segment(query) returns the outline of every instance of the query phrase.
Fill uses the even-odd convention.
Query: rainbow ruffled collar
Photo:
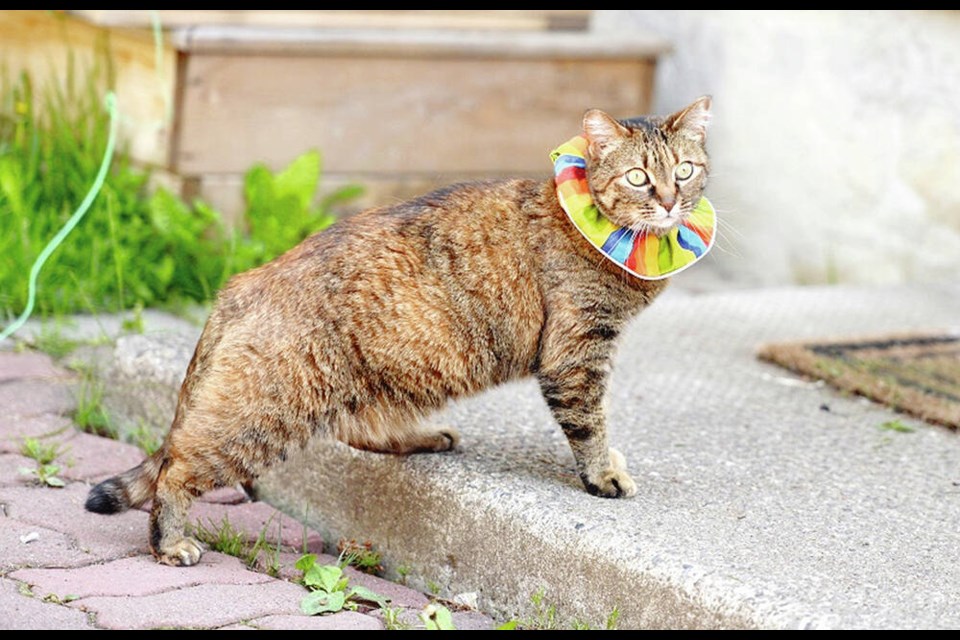
[[[602,215],[592,198],[587,184],[585,154],[588,141],[582,136],[576,136],[550,153],[554,166],[557,196],[562,207],[581,234],[608,259],[638,278],[649,280],[659,280],[684,270],[704,257],[713,246],[716,234],[716,215],[711,203],[703,197],[685,221],[661,237],[651,233],[638,233],[624,227],[619,227]]]

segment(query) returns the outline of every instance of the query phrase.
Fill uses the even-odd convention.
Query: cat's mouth
[[[679,225],[682,219],[678,214],[677,216],[673,216],[655,219],[650,219],[645,221],[649,227],[656,231],[661,231],[665,232],[670,230]]]
[[[682,211],[674,214],[669,214],[646,216],[642,219],[642,225],[649,231],[658,236],[664,235],[680,225],[688,215]]]
[[[669,210],[658,204],[652,213],[648,213],[642,217],[643,222],[655,235],[662,236],[682,224],[689,216],[691,212],[689,208],[680,202],[676,202]]]

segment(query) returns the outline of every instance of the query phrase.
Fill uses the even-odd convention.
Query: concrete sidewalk
[[[144,453],[131,445],[79,432],[66,415],[75,407],[75,378],[42,353],[0,351],[0,612],[0,629],[97,629],[204,628],[320,629],[384,629],[384,620],[380,610],[345,611],[317,618],[302,615],[298,604],[308,591],[289,580],[300,574],[292,567],[304,548],[319,555],[318,564],[336,564],[337,558],[322,554],[323,542],[317,534],[262,502],[248,502],[237,490],[221,490],[207,495],[191,511],[191,520],[214,530],[226,520],[251,543],[263,532],[272,550],[262,553],[253,570],[238,558],[208,550],[199,566],[183,569],[158,565],[147,551],[147,511],[137,510],[110,517],[87,513],[82,507],[91,484],[139,463]],[[389,598],[404,622],[416,624],[418,612],[430,601],[423,593],[347,568],[351,585],[361,585]],[[20,454],[24,438],[36,438],[60,448],[58,477],[66,482],[64,489],[41,486],[19,470],[37,468],[36,461]],[[454,623],[460,628],[490,628],[494,621],[476,612],[454,612]]]
[[[529,596],[542,591],[544,603],[556,605],[558,618],[600,622],[617,606],[622,628],[667,627],[855,628],[955,628],[960,626],[960,443],[956,433],[904,417],[873,403],[794,376],[753,356],[759,342],[849,336],[944,328],[960,331],[960,285],[937,286],[792,288],[693,295],[676,288],[655,303],[624,335],[611,386],[609,412],[612,444],[624,452],[640,493],[631,500],[600,500],[582,491],[568,446],[532,381],[511,384],[454,405],[436,419],[460,428],[464,442],[457,453],[398,457],[359,452],[335,443],[316,442],[263,479],[260,486],[268,501],[310,524],[329,541],[342,537],[373,540],[384,553],[389,573],[401,564],[410,568],[412,586],[440,585],[443,595],[478,591],[481,609],[502,617],[534,617]],[[175,324],[119,340],[105,366],[115,390],[132,381],[123,394],[130,415],[173,415],[157,403],[172,402],[199,330]],[[895,418],[915,429],[909,433],[885,431],[879,425]],[[135,390],[151,389],[140,401]]]
[[[400,558],[450,591],[479,590],[487,610],[502,613],[529,610],[529,595],[542,588],[564,617],[597,621],[617,605],[623,628],[730,627],[795,628],[960,628],[960,440],[955,432],[899,415],[882,406],[804,380],[754,357],[759,342],[945,328],[960,331],[960,284],[938,286],[789,288],[691,295],[675,290],[656,302],[624,335],[608,396],[611,443],[622,451],[640,491],[634,499],[609,501],[584,494],[567,445],[532,381],[510,385],[455,405],[435,421],[460,427],[463,447],[456,454],[391,458],[319,442],[262,481],[266,497],[289,513],[301,515],[327,535],[371,537],[390,558]],[[879,428],[895,417],[916,431],[901,434]]]

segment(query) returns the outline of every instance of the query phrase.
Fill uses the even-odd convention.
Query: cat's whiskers
[[[744,256],[736,249],[743,237],[741,233],[727,220],[722,217],[718,214],[716,218],[716,228],[717,238],[715,244],[716,248],[724,253],[741,259]]]

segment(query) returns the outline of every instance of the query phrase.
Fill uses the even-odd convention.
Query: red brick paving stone
[[[0,453],[19,452],[23,439],[27,437],[40,438],[58,434],[59,439],[69,439],[75,432],[71,420],[63,416],[52,414],[44,414],[26,417],[8,414],[5,407],[0,404]]]
[[[150,556],[138,556],[76,569],[26,569],[10,573],[10,577],[31,585],[35,594],[41,597],[51,593],[61,596],[69,594],[82,598],[97,596],[145,596],[175,589],[205,584],[259,584],[273,581],[269,576],[248,570],[239,559],[216,552],[206,552],[199,564],[188,568],[171,567],[160,564]]]
[[[249,621],[250,625],[261,629],[274,630],[383,630],[384,626],[379,620],[371,616],[349,611],[342,611],[335,614],[319,616],[312,616],[298,615],[294,616],[286,615],[269,616]]]
[[[108,516],[86,512],[83,506],[90,487],[84,483],[73,482],[63,489],[6,487],[0,489],[0,503],[6,503],[7,515],[23,522],[31,523],[65,533],[73,539],[80,550],[92,552],[99,560],[109,560],[136,555],[149,554],[147,543],[148,515],[138,510]]]
[[[230,625],[243,621],[274,615],[299,615],[299,603],[306,592],[301,586],[273,579],[268,583],[249,585],[201,585],[142,597],[89,597],[71,602],[69,606],[94,613],[98,625],[110,629],[190,628],[210,628]]]
[[[74,567],[86,565],[97,561],[97,557],[78,549],[70,538],[62,533],[0,515],[0,574],[24,567]],[[39,538],[26,544],[21,541],[21,537],[31,533],[37,533]],[[0,626],[2,626],[2,615],[0,615]]]
[[[236,505],[230,505],[202,502],[195,502],[191,510],[188,520],[191,524],[199,522],[207,529],[219,527],[226,516],[233,528],[246,534],[248,540],[256,540],[269,521],[266,531],[268,542],[276,545],[279,524],[281,545],[286,548],[299,550],[303,548],[304,525],[298,521],[282,513],[264,502],[248,502]],[[322,547],[322,538],[314,531],[307,529],[307,546],[309,551]]]
[[[62,605],[43,602],[39,599],[20,594],[20,585],[12,580],[0,578],[0,629],[11,630],[54,629],[59,630],[92,629],[86,614]]]
[[[36,379],[27,379],[9,381],[0,385],[0,406],[7,417],[14,416],[32,416],[46,413],[59,414],[65,414],[73,410],[76,405],[76,400],[68,385],[58,382],[53,382]]]
[[[7,380],[31,378],[71,378],[71,374],[66,370],[55,365],[52,360],[47,354],[35,352],[24,352],[20,353],[0,352],[0,383]]]
[[[139,464],[146,456],[144,452],[136,446],[107,438],[92,435],[87,433],[79,432],[64,445],[64,453],[57,459],[62,467],[61,477],[74,480],[88,480],[94,483],[127,470]]]
[[[0,454],[0,486],[27,486],[31,484],[33,476],[20,473],[21,468],[35,469],[38,465],[33,459],[12,453]]]
[[[429,602],[429,598],[420,592],[405,586],[385,580],[381,578],[358,571],[352,567],[347,567],[345,572],[349,580],[349,584],[363,586],[382,596],[389,597],[391,606],[400,606],[413,608],[419,610]]]

